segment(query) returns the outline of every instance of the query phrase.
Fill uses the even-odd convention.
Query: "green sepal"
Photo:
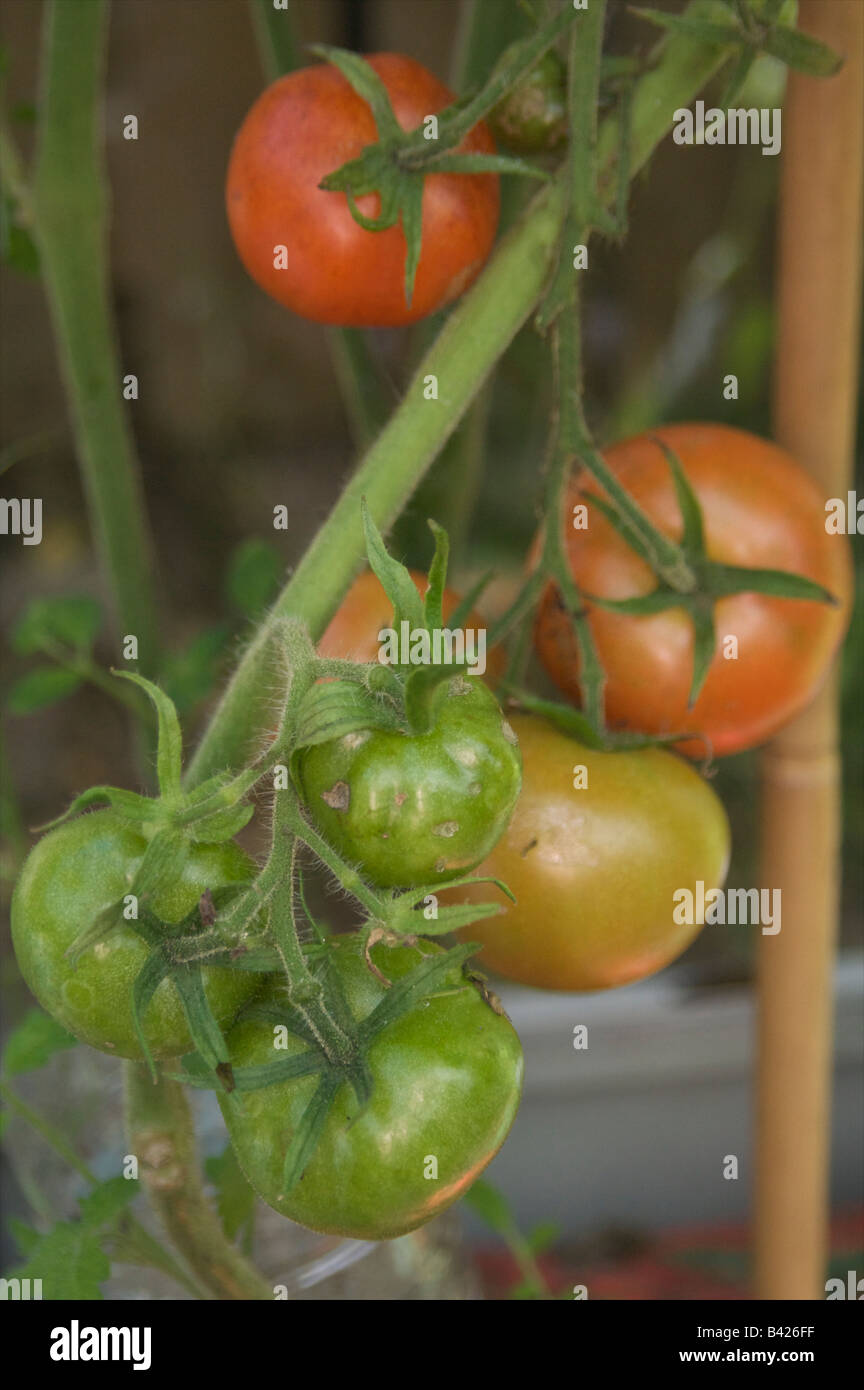
[[[424,184],[422,176],[403,176],[400,180],[400,202],[401,222],[406,244],[406,251],[404,271],[404,293],[406,306],[411,307],[417,270],[420,258],[422,239],[422,215]]]
[[[105,785],[91,788],[77,797],[73,801],[63,814],[38,828],[41,833],[55,828],[94,805],[106,804],[123,818],[133,824],[141,824],[150,823],[159,818],[160,808],[152,799],[124,789]]]
[[[433,726],[438,688],[444,683],[464,673],[467,669],[467,662],[421,665],[411,668],[406,680],[404,692],[405,709],[409,727],[412,733],[421,735],[430,731]]]
[[[439,172],[476,174],[481,173],[512,174],[529,177],[539,181],[550,182],[553,174],[546,170],[517,157],[482,153],[451,153],[447,152],[435,157],[424,164],[424,168],[427,173]]]
[[[300,703],[293,742],[292,761],[302,749],[315,746],[350,734],[369,730],[404,731],[405,725],[400,713],[391,700],[375,696],[358,682],[334,680],[311,687]]]
[[[255,807],[246,803],[234,807],[230,807],[192,822],[189,827],[188,833],[191,840],[196,843],[209,844],[219,844],[233,839],[248,823],[254,814]]]
[[[344,1082],[343,1075],[328,1067],[322,1074],[318,1085],[302,1116],[285,1153],[282,1174],[282,1187],[284,1195],[290,1193],[302,1177],[303,1173],[317,1146],[336,1096]]]
[[[510,691],[520,706],[541,716],[565,733],[575,738],[592,750],[602,752],[633,751],[648,747],[673,745],[687,738],[699,738],[698,734],[673,733],[660,735],[650,735],[628,730],[612,731],[596,727],[585,713],[568,705],[536,697],[516,687],[509,687]]]
[[[783,26],[778,26],[767,33],[762,42],[763,50],[789,67],[813,77],[823,78],[832,76],[842,67],[844,59],[827,45],[801,31]]]
[[[168,800],[179,798],[181,791],[182,759],[182,735],[176,709],[173,702],[168,695],[152,682],[137,673],[112,668],[113,675],[132,682],[144,690],[151,700],[157,712],[158,728],[157,772],[160,794]]]
[[[408,621],[412,630],[423,627],[423,603],[407,568],[388,553],[380,532],[370,514],[365,498],[361,499],[361,510],[368,558],[371,567],[394,607],[394,629],[399,630],[401,621]]]
[[[428,587],[423,604],[424,623],[428,631],[443,628],[443,595],[446,583],[449,555],[449,538],[446,530],[430,518],[428,524],[435,541],[435,550],[428,574]]]
[[[323,1071],[329,1065],[321,1052],[311,1050],[279,1058],[269,1062],[243,1068],[232,1068],[235,1092],[239,1093],[256,1090]],[[190,1053],[183,1060],[183,1070],[171,1077],[197,1089],[215,1090],[223,1088],[197,1053]]]
[[[155,1083],[158,1074],[143,1027],[143,1017],[159,986],[171,974],[171,967],[161,952],[155,950],[147,957],[133,984],[131,994],[131,1007],[134,1026],[147,1066]]]
[[[394,113],[386,87],[380,77],[364,58],[349,50],[325,44],[313,44],[309,46],[311,52],[337,68],[347,80],[355,92],[367,102],[371,109],[378,133],[380,142],[403,135],[403,131]]]
[[[731,566],[712,563],[707,567],[706,584],[708,592],[715,598],[746,592],[759,593],[768,596],[800,601],[813,601],[837,607],[839,603],[838,598],[823,586],[805,576],[789,571]]]
[[[715,45],[739,45],[745,41],[744,31],[736,24],[728,25],[716,23],[687,15],[680,15],[657,10],[652,8],[630,6],[630,12],[648,22],[688,38]]]
[[[361,1045],[366,1046],[389,1025],[408,1012],[422,1000],[435,993],[449,975],[478,951],[477,943],[467,943],[427,957],[413,970],[391,985],[381,1000],[358,1026],[358,1032]]]
[[[692,710],[702,690],[715,654],[716,638],[713,603],[700,596],[691,599],[687,606],[693,629],[693,668],[687,708]]]
[[[703,513],[698,498],[677,455],[661,438],[653,435],[653,441],[662,451],[672,474],[679,509],[681,513],[683,525],[681,545],[691,563],[700,561],[705,558],[705,539]]]

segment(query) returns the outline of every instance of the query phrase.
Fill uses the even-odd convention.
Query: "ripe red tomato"
[[[393,607],[374,571],[366,570],[356,579],[319,641],[318,650],[320,656],[333,659],[349,659],[359,662],[376,661],[380,647],[378,632],[392,625]],[[502,676],[506,661],[505,652],[499,647],[488,649],[486,655],[487,667],[485,675],[487,682]],[[460,595],[447,587],[443,593],[442,610],[445,623],[461,601]],[[485,629],[487,625],[482,615],[472,609],[462,626],[476,630]],[[425,595],[428,585],[427,576],[417,571],[411,571],[411,576],[421,596]]]
[[[614,753],[592,751],[545,720],[524,713],[510,716],[523,756],[523,785],[508,827],[477,873],[500,878],[517,898],[500,915],[475,921],[460,934],[484,945],[477,963],[519,983],[561,991],[594,991],[629,984],[662,969],[684,951],[701,929],[701,922],[675,922],[676,892],[685,888],[696,896],[700,879],[706,892],[722,885],[729,862],[729,828],[723,805],[709,785],[683,758],[656,748]],[[441,900],[488,901],[495,891],[485,884],[443,892]]]
[[[653,616],[628,616],[586,604],[593,635],[607,676],[606,707],[609,725],[654,733],[689,731],[705,733],[717,755],[730,754],[764,742],[809,702],[825,675],[847,625],[851,591],[851,565],[846,539],[826,533],[824,501],[801,465],[774,444],[737,429],[715,424],[675,424],[654,431],[678,456],[702,507],[709,558],[731,565],[795,571],[824,585],[841,601],[839,606],[746,593],[721,598],[715,609],[717,649],[701,693],[692,710],[687,708],[693,661],[692,623],[683,609],[670,609]],[[572,481],[570,504],[588,500],[588,529],[568,529],[567,540],[571,571],[582,592],[615,599],[645,594],[657,587],[652,572],[589,501],[599,486],[583,472]],[[639,435],[608,450],[605,461],[650,518],[666,534],[678,540],[683,530],[671,472],[660,446],[648,435]],[[580,700],[579,657],[570,621],[551,585],[540,604],[535,636],[538,653],[551,678],[576,702]],[[736,638],[737,658],[723,655],[724,639]],[[704,746],[695,740],[682,745],[684,751],[701,755]]]
[[[300,315],[321,323],[361,326],[399,326],[436,312],[463,293],[477,275],[492,248],[499,214],[499,182],[496,174],[431,174],[424,180],[422,249],[410,308],[405,301],[404,277],[406,242],[400,222],[381,232],[366,231],[353,220],[345,193],[319,190],[321,180],[378,139],[371,109],[334,65],[322,64],[294,72],[270,85],[253,105],[237,134],[229,164],[226,193],[228,218],[237,250],[252,278],[276,300]],[[366,58],[386,86],[397,120],[404,130],[412,130],[453,101],[453,94],[420,64],[407,56],[384,53]],[[494,143],[485,123],[477,124],[458,148],[462,152],[494,152]],[[358,198],[359,211],[372,218],[381,212],[377,193]],[[274,267],[275,247],[286,247],[286,268]]]

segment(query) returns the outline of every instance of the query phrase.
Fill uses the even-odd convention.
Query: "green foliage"
[[[59,1222],[43,1235],[20,1223],[15,1223],[14,1235],[26,1258],[25,1264],[10,1271],[6,1277],[42,1281],[42,1297],[49,1300],[102,1300],[101,1286],[110,1275],[110,1262],[103,1248],[103,1243],[138,1190],[137,1181],[115,1178],[97,1186],[80,1203],[80,1217],[76,1220]]]
[[[3,1054],[3,1073],[8,1078],[43,1067],[58,1052],[77,1045],[77,1040],[49,1015],[36,1007],[29,1011],[7,1039]]]
[[[254,1218],[255,1194],[242,1171],[233,1147],[229,1142],[221,1155],[208,1158],[205,1164],[206,1175],[217,1191],[217,1208],[224,1231],[229,1240],[234,1241],[243,1233],[250,1231]]]
[[[26,715],[50,706],[72,694],[81,686],[83,680],[74,672],[61,667],[39,667],[27,673],[14,683],[7,696],[7,708],[13,715]]]
[[[258,617],[272,602],[280,588],[284,567],[284,563],[277,549],[266,542],[254,538],[242,542],[232,554],[226,578],[226,596],[230,605],[244,615],[251,618]]]

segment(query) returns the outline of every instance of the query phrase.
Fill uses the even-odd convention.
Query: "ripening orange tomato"
[[[606,676],[606,710],[609,726],[660,734],[682,731],[705,734],[717,756],[762,744],[809,702],[826,675],[848,623],[852,585],[850,554],[846,537],[827,533],[824,499],[804,469],[777,445],[740,430],[716,424],[675,424],[630,439],[607,450],[604,460],[647,515],[663,533],[680,540],[682,524],[671,471],[656,438],[663,440],[677,455],[701,505],[709,558],[730,565],[793,571],[819,582],[839,599],[837,606],[747,592],[720,598],[715,609],[717,646],[704,686],[692,709],[687,706],[693,666],[693,632],[689,615],[678,607],[650,616],[624,615],[590,604],[590,595],[622,599],[651,592],[658,582],[645,562],[631,549],[589,499],[602,490],[585,472],[572,479],[570,505],[587,502],[587,529],[568,528],[567,545],[572,575],[585,597],[590,626]],[[579,657],[570,620],[551,585],[542,597],[534,637],[540,659],[553,680],[575,702],[580,702]],[[705,746],[695,739],[682,743],[683,751],[702,756]]]

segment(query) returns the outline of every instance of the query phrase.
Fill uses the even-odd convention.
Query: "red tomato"
[[[712,424],[676,424],[654,431],[678,456],[702,506],[709,557],[724,564],[798,572],[822,584],[840,600],[839,606],[746,593],[721,598],[715,609],[717,648],[702,691],[692,710],[687,707],[693,664],[692,622],[684,609],[671,609],[654,616],[626,616],[587,604],[590,624],[607,677],[606,707],[609,726],[658,733],[689,731],[705,733],[717,755],[734,753],[765,741],[809,702],[826,674],[847,625],[851,592],[851,567],[847,540],[827,533],[824,500],[802,466],[772,443],[737,429]],[[587,530],[568,529],[567,542],[572,575],[583,593],[618,599],[645,594],[657,587],[652,572],[589,501]],[[610,449],[604,457],[616,476],[663,533],[680,540],[682,525],[671,472],[662,451],[649,435],[640,435]],[[579,658],[570,620],[550,585],[539,609],[535,638],[540,659],[555,682],[577,703],[580,699]],[[601,489],[584,472],[573,479],[569,508]],[[737,658],[724,657],[723,646],[729,637],[737,641]],[[683,744],[684,751],[701,755],[704,746],[696,740]]]
[[[334,65],[322,64],[294,72],[270,85],[251,108],[237,135],[229,163],[226,193],[228,218],[237,250],[252,278],[277,301],[302,316],[322,323],[361,326],[395,326],[411,323],[437,311],[462,294],[478,274],[491,249],[499,218],[499,182],[496,174],[431,174],[424,180],[422,249],[410,308],[405,301],[404,282],[406,243],[400,222],[381,232],[366,231],[353,220],[345,193],[321,191],[320,180],[378,140],[371,109]],[[417,61],[399,54],[376,54],[366,58],[386,86],[397,120],[404,130],[414,129],[454,100],[453,94]],[[477,124],[458,148],[463,152],[494,152],[494,143],[485,123]],[[371,218],[381,211],[377,193],[358,198],[359,211]],[[285,246],[286,268],[277,269],[273,262],[278,247]]]
[[[377,661],[380,646],[378,632],[392,625],[393,607],[377,577],[368,569],[357,578],[318,643],[319,656],[333,659],[349,659],[359,662]],[[504,653],[499,646],[487,651],[486,679],[493,681],[502,674],[506,663]],[[442,611],[445,622],[461,601],[459,594],[448,588],[443,593]],[[480,614],[472,610],[463,626],[477,630],[486,628],[487,624]],[[429,582],[424,574],[412,570],[412,577],[420,595],[425,595]]]

